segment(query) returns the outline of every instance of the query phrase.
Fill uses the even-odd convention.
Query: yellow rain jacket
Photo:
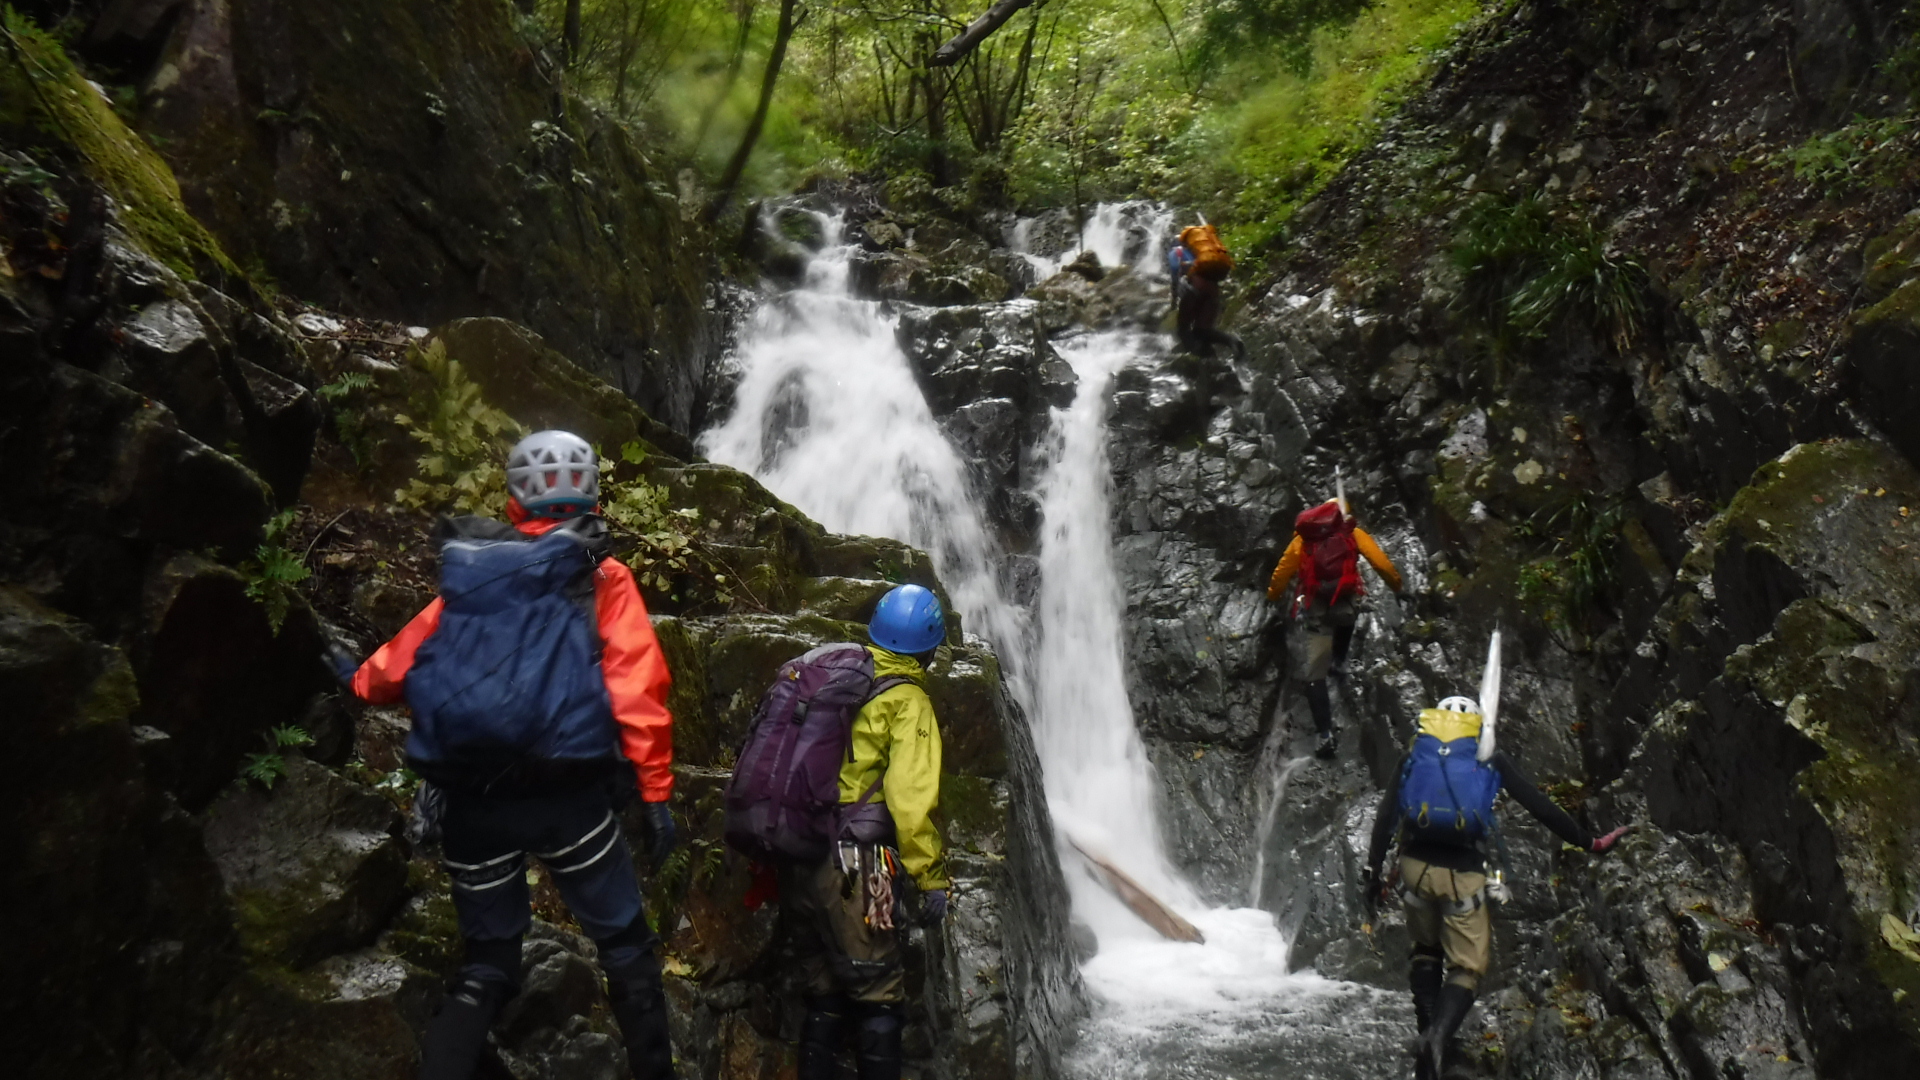
[[[893,687],[872,698],[859,712],[852,723],[851,760],[844,765],[839,776],[840,802],[855,803],[884,772],[884,782],[876,799],[886,804],[896,827],[900,856],[921,891],[947,888],[942,839],[930,816],[938,803],[942,758],[942,743],[933,707],[924,687],[925,672],[914,658],[869,645],[877,679],[905,677],[913,682]]]

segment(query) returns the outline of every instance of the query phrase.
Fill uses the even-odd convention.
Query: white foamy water
[[[966,625],[991,641],[1033,725],[1076,917],[1094,930],[1101,947],[1082,972],[1097,1004],[1069,1064],[1084,1077],[1388,1077],[1400,1062],[1383,1041],[1405,1024],[1376,991],[1287,972],[1287,943],[1265,910],[1205,906],[1168,860],[1157,816],[1159,789],[1126,696],[1125,599],[1113,559],[1108,413],[1115,375],[1167,347],[1161,339],[1137,334],[1089,334],[1057,344],[1080,380],[1072,405],[1054,411],[1035,490],[1041,506],[1038,594],[1031,615],[1010,602],[998,576],[1002,560],[962,461],[933,418],[894,335],[896,321],[877,303],[854,299],[846,288],[849,247],[829,247],[814,260],[805,287],[764,303],[742,332],[734,361],[743,373],[730,419],[700,440],[709,457],[743,469],[833,531],[892,536],[928,550]],[[1082,231],[1078,249],[1028,257],[1048,274],[1079,250],[1093,250],[1107,266],[1132,259],[1158,277],[1171,213],[1131,204],[1099,208]],[[1165,941],[1095,880],[1066,837],[1118,866],[1201,929],[1205,945]],[[840,221],[828,219],[827,236],[838,237]]]

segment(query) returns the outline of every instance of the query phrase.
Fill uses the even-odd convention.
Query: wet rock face
[[[261,262],[284,289],[336,309],[427,326],[478,313],[500,314],[532,327],[673,428],[689,431],[717,328],[706,319],[702,242],[658,170],[625,129],[564,96],[550,96],[546,58],[533,54],[512,31],[508,6],[475,0],[458,3],[347,4],[322,11],[270,3],[183,3],[145,87],[143,129],[160,136],[190,206],[240,262]]]

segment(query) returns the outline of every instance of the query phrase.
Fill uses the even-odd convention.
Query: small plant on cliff
[[[394,417],[424,449],[417,462],[417,475],[395,493],[396,502],[426,511],[500,516],[505,512],[506,488],[504,457],[512,442],[526,431],[506,413],[486,403],[478,386],[467,377],[459,362],[448,358],[443,341],[435,339],[424,348],[415,348],[408,353],[408,362],[426,377],[408,405],[411,412]]]
[[[265,736],[269,748],[266,752],[247,755],[241,770],[242,777],[270,789],[279,778],[284,776],[287,768],[285,754],[295,749],[313,744],[315,740],[307,731],[295,725],[281,725],[271,729]]]
[[[671,509],[668,489],[639,478],[619,483],[603,472],[601,511],[609,522],[634,534],[640,542],[634,569],[641,582],[665,593],[674,589],[674,577],[692,571],[693,539],[688,530],[701,516],[698,508]],[[644,461],[644,449],[635,441],[622,447],[621,459],[633,465]]]
[[[1482,200],[1464,215],[1451,252],[1466,281],[1460,302],[1468,317],[1492,333],[1497,353],[1511,350],[1520,340],[1544,338],[1569,316],[1611,339],[1617,348],[1625,349],[1637,334],[1645,309],[1647,274],[1641,263],[1631,256],[1611,253],[1605,234],[1585,219],[1565,221],[1556,218],[1543,199],[1531,195],[1511,201]]]
[[[371,376],[363,372],[348,372],[318,388],[316,392],[321,399],[330,402],[337,402],[353,394],[371,389],[375,384]]]
[[[273,633],[278,636],[296,593],[295,586],[309,577],[310,573],[302,559],[284,546],[281,541],[295,514],[294,510],[286,510],[272,517],[264,528],[263,542],[257,546],[254,557],[237,567],[246,580],[246,595],[263,606]]]
[[[1870,118],[1856,116],[1853,122],[1835,130],[1814,136],[1784,154],[1796,177],[1817,184],[1828,198],[1837,198],[1869,185],[1885,186],[1893,183],[1907,162],[1894,140],[1913,124],[1909,118]]]
[[[1539,609],[1551,629],[1579,632],[1612,596],[1616,582],[1613,553],[1619,534],[1629,515],[1621,501],[1578,491],[1559,504],[1541,510],[1515,528],[1517,535],[1547,541],[1549,554],[1522,565],[1519,572],[1520,599]]]

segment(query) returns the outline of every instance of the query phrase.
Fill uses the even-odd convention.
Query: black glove
[[[649,834],[649,863],[651,871],[658,871],[669,854],[678,846],[679,840],[677,829],[666,800],[656,802],[650,801],[644,803],[644,812]]]
[[[326,653],[325,660],[342,687],[351,690],[352,683],[361,663],[346,646],[336,641],[329,643]]]
[[[921,923],[925,926],[933,926],[943,921],[947,913],[949,902],[949,891],[945,888],[929,890],[922,893],[921,912]]]

